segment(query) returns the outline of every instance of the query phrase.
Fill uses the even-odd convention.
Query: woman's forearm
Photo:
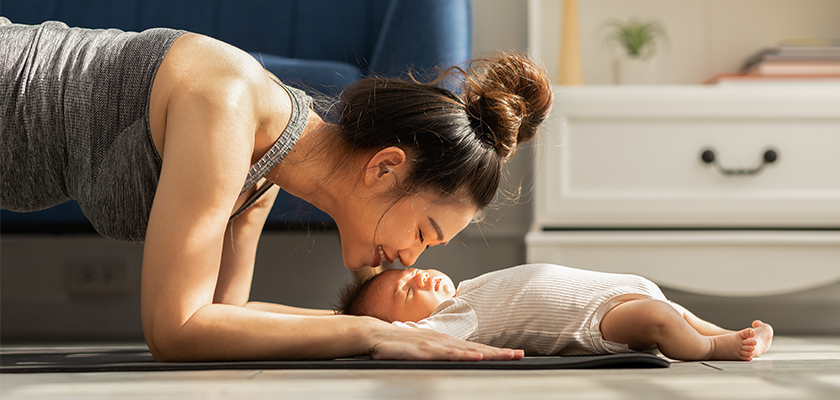
[[[213,302],[237,305],[243,305],[248,302],[253,276],[258,243],[267,217],[276,197],[279,188],[275,186],[270,189],[251,207],[229,222],[226,230],[219,274]],[[251,195],[247,191],[245,195]]]
[[[278,304],[254,301],[250,301],[245,306],[250,309],[282,314],[316,316],[324,316],[335,315],[334,310],[316,309],[312,309],[296,307]]]
[[[178,329],[167,331],[156,331],[147,338],[155,358],[160,361],[268,360],[327,359],[359,355],[369,355],[377,359],[474,361],[483,360],[513,360],[522,358],[525,354],[520,350],[502,349],[475,343],[456,340],[450,336],[426,329],[400,328],[374,318],[342,315],[324,316],[306,316],[272,313],[231,305],[213,304],[201,308]]]
[[[154,342],[155,356],[159,361],[261,360],[296,359],[328,359],[347,356],[370,354],[371,346],[368,342],[369,333],[376,330],[376,325],[383,325],[387,329],[389,325],[371,318],[346,316],[304,316],[267,312],[249,308],[222,304],[212,304],[199,309],[177,330],[155,332],[154,337],[146,339]]]

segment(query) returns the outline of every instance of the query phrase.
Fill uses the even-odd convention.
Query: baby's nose
[[[421,287],[419,288],[425,287],[429,279],[429,274],[426,272],[420,272],[415,275],[414,279],[418,287]]]

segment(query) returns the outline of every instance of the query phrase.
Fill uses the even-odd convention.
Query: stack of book
[[[813,82],[840,82],[840,39],[836,40],[787,40],[780,43],[778,47],[765,49],[747,59],[743,65],[741,73],[735,74],[719,74],[705,83],[744,82],[800,82],[804,81]]]

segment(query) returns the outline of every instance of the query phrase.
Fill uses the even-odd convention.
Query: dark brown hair
[[[393,145],[404,150],[411,161],[408,174],[396,188],[401,195],[427,190],[435,191],[445,200],[457,195],[465,196],[480,210],[486,208],[494,198],[502,176],[502,166],[513,154],[518,144],[533,139],[538,126],[546,117],[552,105],[552,92],[547,74],[526,55],[515,53],[502,53],[495,57],[472,61],[467,69],[453,67],[447,70],[434,82],[426,83],[386,78],[365,78],[350,85],[342,94],[335,108],[342,146],[350,154],[374,152]],[[460,96],[436,85],[454,80],[463,84]]]
[[[386,319],[372,313],[369,308],[367,302],[368,293],[375,279],[383,273],[379,273],[366,279],[354,281],[343,286],[339,293],[339,298],[337,303],[332,306],[335,313],[340,314],[358,316],[372,316],[386,321]]]

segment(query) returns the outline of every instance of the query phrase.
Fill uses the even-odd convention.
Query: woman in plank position
[[[106,237],[144,243],[141,290],[143,330],[148,346],[157,360],[312,359],[368,354],[381,359],[509,360],[522,357],[522,352],[456,340],[435,332],[397,327],[372,317],[336,316],[329,310],[315,310],[248,301],[258,238],[280,187],[328,213],[338,225],[345,268],[353,270],[398,260],[410,266],[427,247],[447,243],[489,205],[498,188],[503,166],[519,144],[531,139],[551,107],[552,95],[547,75],[524,55],[504,54],[443,75],[463,80],[461,95],[430,84],[378,78],[364,78],[346,89],[335,106],[338,123],[328,123],[310,108],[310,97],[280,82],[247,53],[209,37],[171,29],[152,29],[138,33],[70,28],[56,21],[33,26],[15,24],[0,16],[0,207],[16,211],[35,211],[74,199],[97,230]]]

